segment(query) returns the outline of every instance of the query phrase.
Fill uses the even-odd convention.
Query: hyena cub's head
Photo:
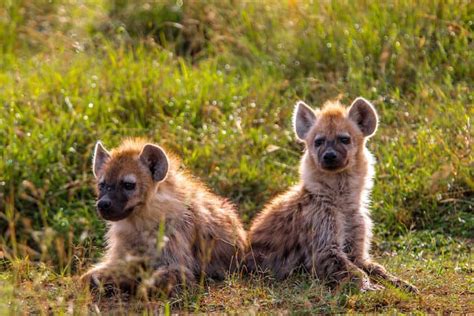
[[[155,190],[157,183],[164,181],[167,175],[169,164],[168,159],[163,149],[158,146],[151,144],[138,144],[132,141],[124,143],[121,147],[108,152],[103,146],[101,142],[97,142],[94,153],[93,162],[93,172],[97,182],[97,191],[98,197],[96,206],[100,216],[106,220],[113,221],[118,221],[126,218],[132,214],[134,210],[146,204],[149,194]]]
[[[338,103],[329,103],[324,106],[322,110],[313,111],[308,105],[301,101],[297,103],[294,114],[293,120],[295,132],[299,140],[305,142],[308,153],[317,169],[329,172],[339,172],[350,168],[356,165],[358,159],[363,151],[365,144],[365,139],[373,135],[376,131],[378,119],[375,109],[368,101],[360,97],[353,101],[352,105],[346,109]]]

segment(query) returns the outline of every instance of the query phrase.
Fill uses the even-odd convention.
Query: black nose
[[[98,209],[102,211],[106,211],[106,210],[110,209],[111,205],[111,201],[109,200],[99,200],[97,204]]]
[[[324,162],[329,163],[331,163],[335,161],[337,157],[336,153],[333,151],[328,151],[330,152],[326,152],[323,157],[324,161]]]

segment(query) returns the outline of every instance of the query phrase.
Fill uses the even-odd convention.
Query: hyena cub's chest
[[[128,255],[137,256],[144,258],[154,258],[158,257],[161,251],[166,243],[168,239],[165,233],[156,228],[157,229],[153,229],[136,232],[135,237],[127,240],[128,247],[127,252]]]
[[[348,201],[342,194],[337,196],[313,196],[310,204],[307,205],[302,215],[304,220],[306,229],[300,232],[306,234],[310,241],[319,248],[320,247],[332,245],[343,246],[347,243],[347,239],[351,236],[351,221],[353,220],[351,214],[357,213],[357,204],[352,201]]]

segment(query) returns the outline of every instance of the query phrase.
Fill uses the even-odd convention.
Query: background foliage
[[[243,220],[247,225],[268,199],[298,180],[298,162],[303,148],[295,142],[290,123],[294,103],[301,98],[316,108],[329,99],[340,99],[347,104],[360,95],[372,100],[381,117],[380,128],[368,145],[378,160],[373,202],[377,252],[406,251],[407,258],[419,260],[426,249],[441,262],[461,253],[467,266],[465,273],[472,272],[472,249],[474,218],[472,137],[474,58],[473,39],[474,7],[470,1],[272,1],[149,1],[105,0],[59,1],[7,0],[0,5],[0,146],[3,156],[0,160],[0,248],[5,280],[11,280],[10,272],[16,271],[17,287],[29,280],[14,263],[42,265],[49,271],[63,275],[77,274],[100,254],[104,225],[95,214],[90,157],[95,140],[101,139],[109,148],[117,145],[124,136],[144,136],[175,151],[196,176],[200,177],[216,192],[228,197],[238,205]],[[346,302],[336,301],[335,306],[351,306]]]

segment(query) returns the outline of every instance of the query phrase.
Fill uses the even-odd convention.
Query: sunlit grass
[[[339,98],[346,103],[360,95],[372,100],[380,115],[380,129],[368,145],[378,160],[373,199],[377,252],[390,267],[422,288],[423,299],[418,300],[392,290],[375,294],[341,294],[335,296],[307,280],[292,280],[279,284],[257,280],[243,281],[235,277],[221,284],[211,284],[185,303],[179,297],[170,303],[172,309],[206,311],[297,309],[319,312],[412,310],[437,311],[473,311],[465,304],[472,295],[472,233],[474,229],[473,204],[473,87],[472,9],[467,1],[419,2],[305,2],[194,2],[181,7],[173,2],[149,7],[144,0],[115,7],[112,1],[8,1],[0,6],[0,145],[3,154],[0,163],[0,307],[18,311],[21,306],[44,313],[51,307],[63,311],[106,308],[92,305],[90,298],[77,287],[76,277],[100,255],[105,225],[95,217],[90,159],[93,145],[100,138],[108,148],[117,145],[124,136],[144,136],[178,153],[192,172],[204,180],[213,190],[238,204],[241,217],[247,225],[268,199],[297,181],[301,147],[294,139],[290,121],[293,105],[299,98],[316,107],[329,98]],[[166,311],[160,300],[148,306]],[[445,290],[456,304],[440,298]],[[384,258],[395,250],[396,257]]]

